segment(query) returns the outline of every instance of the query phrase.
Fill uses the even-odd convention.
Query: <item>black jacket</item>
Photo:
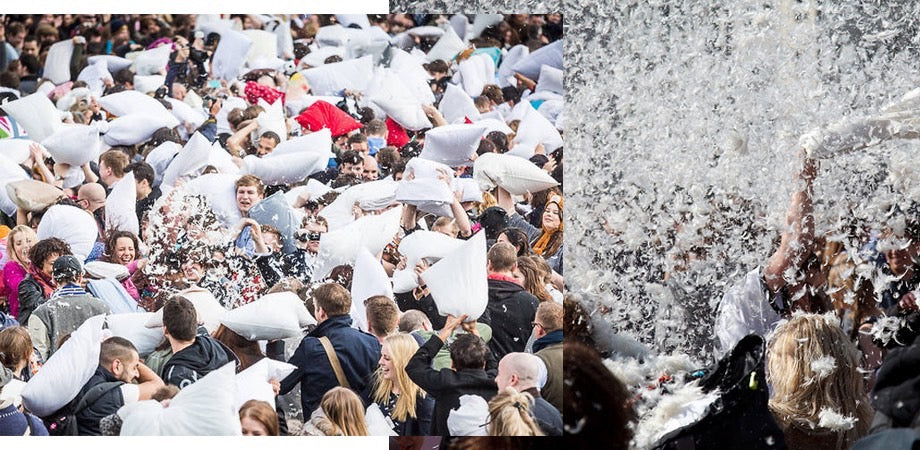
[[[432,435],[449,436],[447,421],[450,411],[460,406],[459,398],[463,395],[479,395],[487,401],[497,394],[497,386],[494,380],[497,369],[497,363],[494,357],[489,356],[485,369],[464,369],[456,371],[450,369],[434,370],[430,365],[443,344],[438,335],[434,335],[427,341],[407,363],[406,370],[411,380],[435,399],[435,408]]]
[[[507,280],[488,279],[488,303],[485,313],[478,321],[491,326],[493,334],[489,343],[489,347],[495,358],[499,360],[508,353],[524,351],[532,332],[532,325],[539,302],[537,298],[528,292],[519,284]]]
[[[386,406],[378,403],[378,406],[385,417],[389,417],[394,424],[394,430],[398,436],[427,436],[431,434],[431,427],[435,404],[434,399],[429,395],[422,396],[421,393],[416,397],[416,417],[409,417],[403,422],[398,422],[389,415],[386,410]],[[373,397],[374,383],[368,383],[361,396],[365,406],[365,409],[374,402]]]
[[[42,287],[34,278],[32,274],[28,274],[20,283],[18,287],[18,291],[20,306],[18,320],[23,326],[27,326],[29,318],[36,308],[47,300]]]
[[[920,373],[917,369],[920,365],[920,338],[915,338],[910,346],[897,348],[890,350],[878,372],[876,382],[870,394],[870,402],[879,414],[884,414],[889,419],[891,428],[912,427],[920,418],[920,413]],[[880,422],[877,416],[875,422]]]
[[[215,340],[209,336],[197,335],[194,344],[174,354],[165,364],[162,370],[163,380],[166,384],[172,384],[182,389],[195,382],[209,373],[225,365],[230,361],[230,357],[223,347]]]
[[[94,402],[88,405],[82,410],[76,414],[78,429],[78,434],[82,436],[87,435],[97,436],[101,435],[99,426],[99,422],[102,418],[117,412],[125,403],[121,388],[116,387],[105,392]],[[105,382],[111,382],[120,381],[112,374],[107,370],[101,367],[97,367],[97,370],[81,390],[74,400],[77,403],[92,387]]]

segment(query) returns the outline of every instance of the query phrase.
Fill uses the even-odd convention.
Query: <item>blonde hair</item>
[[[774,391],[768,405],[778,422],[788,424],[809,424],[812,429],[820,420],[821,410],[829,409],[843,416],[857,418],[856,424],[844,432],[845,439],[851,444],[867,433],[873,413],[866,395],[863,377],[858,371],[859,361],[857,350],[842,330],[836,317],[832,315],[796,314],[790,319],[780,324],[768,341],[767,379]]]
[[[489,401],[489,435],[494,436],[543,436],[544,434],[531,414],[531,410],[534,400],[530,394],[518,391],[512,387],[508,387],[501,391]]]
[[[7,237],[7,248],[8,260],[16,262],[26,269],[29,267],[29,258],[28,254],[19,256],[18,251],[14,250],[14,241],[19,234],[31,235],[31,236],[36,243],[38,240],[35,231],[30,227],[26,225],[16,225],[10,232]]]
[[[326,392],[321,400],[320,405],[326,417],[333,426],[336,432],[346,436],[367,436],[368,432],[365,423],[365,417],[363,404],[358,395],[349,389],[339,386],[337,386]]]
[[[409,334],[399,333],[385,337],[384,344],[388,347],[395,372],[393,376],[395,380],[385,379],[382,375],[382,368],[378,368],[375,374],[375,383],[373,393],[373,401],[378,404],[384,405],[388,402],[390,394],[394,387],[398,387],[400,393],[397,399],[395,407],[392,413],[392,418],[398,421],[406,421],[408,417],[417,418],[416,405],[416,399],[420,393],[423,397],[426,393],[411,380],[405,370],[407,363],[419,348],[417,341]]]

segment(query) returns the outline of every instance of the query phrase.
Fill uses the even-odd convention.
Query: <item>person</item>
[[[840,327],[836,318],[815,314],[798,314],[777,326],[768,343],[767,354],[767,381],[771,387],[770,410],[783,432],[789,449],[812,449],[849,447],[868,432],[872,418],[872,410],[865,392],[863,377],[859,370],[859,358],[855,347]],[[856,420],[848,426],[820,425],[829,421],[821,419],[828,411]]]
[[[306,421],[302,430],[302,434],[312,436],[367,436],[368,432],[365,421],[363,404],[357,394],[346,388],[338,386],[331,389],[322,396],[319,407],[311,414],[310,419]]]
[[[564,334],[563,329],[563,323],[564,307],[555,302],[544,302],[538,307],[534,322],[534,336],[536,340],[533,345],[533,352],[543,363],[547,370],[547,378],[546,383],[541,390],[543,397],[558,410],[562,411],[563,360],[562,347]]]
[[[397,331],[399,318],[399,310],[395,302],[388,297],[380,295],[370,297],[364,301],[366,312],[368,328],[368,332],[376,337],[382,346],[385,338]]]
[[[633,428],[629,425],[636,417],[631,405],[631,397],[623,383],[605,366],[600,357],[594,349],[578,342],[570,341],[564,343],[564,404],[563,419],[566,432],[566,442],[574,448],[589,448],[599,442],[604,442],[610,449],[625,450],[630,448],[629,444],[633,436]]]
[[[127,154],[123,151],[119,149],[112,149],[100,154],[98,167],[99,177],[107,192],[111,191],[113,186],[124,177],[126,168],[130,162]]]
[[[380,176],[378,163],[375,157],[367,155],[363,156],[362,176],[365,181],[374,181],[379,180]]]
[[[125,171],[133,173],[135,179],[136,189],[136,212],[139,223],[143,223],[145,215],[152,208],[154,203],[161,197],[162,193],[159,186],[154,186],[155,180],[155,171],[151,165],[143,161],[137,161],[126,166]]]
[[[6,246],[8,261],[3,268],[3,284],[0,297],[6,297],[10,313],[14,318],[18,318],[20,308],[18,287],[20,283],[27,275],[30,264],[29,253],[33,245],[38,240],[33,229],[25,225],[17,225],[8,233]]]
[[[490,436],[544,436],[543,432],[531,415],[530,407],[533,399],[528,393],[516,391],[514,387],[508,387],[502,390],[489,401],[489,422],[488,431]]]
[[[166,383],[174,385],[182,389],[192,384],[209,373],[227,364],[231,360],[224,348],[205,332],[196,334],[198,319],[198,314],[193,304],[186,298],[179,296],[174,296],[167,301],[163,308],[163,323],[164,333],[170,345],[173,355],[164,365],[162,369],[163,378]]]
[[[60,338],[76,330],[86,319],[101,314],[111,314],[109,306],[86,291],[83,286],[84,269],[79,260],[72,255],[63,255],[54,261],[52,272],[53,281],[58,288],[52,293],[48,301],[38,306],[30,316],[27,324],[33,343],[43,360],[47,360],[58,348]]]
[[[335,283],[325,283],[314,289],[313,298],[317,327],[303,339],[288,362],[298,367],[281,382],[280,394],[285,394],[300,383],[302,408],[305,412],[315,410],[323,394],[333,387],[341,385],[360,391],[364,390],[376,365],[380,358],[380,344],[374,336],[351,327],[352,320],[349,314],[352,299],[348,291],[343,287]],[[321,339],[326,339],[333,350],[328,352]],[[336,366],[340,366],[341,372],[337,373]]]
[[[260,137],[256,153],[260,158],[270,154],[280,142],[280,138],[277,133],[270,131],[265,131]]]
[[[531,241],[531,248],[533,253],[546,259],[553,271],[561,275],[563,271],[562,263],[563,253],[563,201],[562,196],[557,194],[549,196],[543,211],[541,228],[534,227],[515,210],[512,198],[508,192],[499,187],[497,191],[498,204],[508,213],[509,226],[525,230]]]
[[[236,199],[237,207],[242,217],[247,218],[250,209],[256,204],[264,198],[265,191],[265,187],[259,178],[253,175],[244,175],[235,182],[236,190]],[[247,257],[251,257],[255,251],[252,236],[251,224],[247,223],[241,223],[242,227],[235,243],[236,247],[242,251]]]
[[[530,255],[530,246],[527,234],[519,228],[510,227],[504,229],[499,232],[496,242],[507,242],[513,245],[517,251],[517,255],[518,257]]]
[[[142,270],[146,265],[147,261],[145,258],[137,259],[138,253],[139,241],[137,237],[134,233],[127,231],[115,231],[111,233],[106,241],[106,253],[110,262],[125,266],[130,276],[121,281],[121,282],[128,294],[136,301],[140,300],[140,294],[138,289],[134,282],[134,279],[142,276]]]
[[[489,343],[489,348],[496,358],[501,358],[507,353],[524,351],[532,329],[532,322],[535,316],[539,300],[524,289],[513,276],[516,265],[516,251],[512,245],[507,243],[497,243],[489,249],[487,256],[488,282],[488,301],[486,311],[479,320],[492,327],[492,338]]]
[[[278,416],[274,409],[267,402],[256,400],[248,400],[240,407],[239,414],[243,436],[279,436],[279,429]]]
[[[38,355],[33,347],[31,338],[26,327],[20,326],[13,326],[0,330],[0,365],[12,371],[13,378],[23,381],[28,381],[40,366]]]
[[[70,246],[65,242],[57,238],[49,238],[38,241],[32,248],[29,253],[30,264],[28,273],[24,279],[19,283],[18,294],[20,304],[18,321],[23,324],[27,324],[32,312],[49,298],[54,290],[54,284],[52,280],[52,272],[53,264],[59,256],[71,254]]]
[[[460,395],[478,395],[488,402],[497,392],[497,386],[494,378],[498,367],[494,357],[476,331],[475,322],[464,323],[466,315],[458,317],[448,315],[444,328],[430,338],[410,359],[406,366],[406,372],[411,380],[435,400],[435,406],[432,435],[449,436],[447,421],[450,411],[460,406]],[[434,357],[451,335],[461,324],[469,333],[458,335],[450,346],[451,368],[436,370],[431,367]]]
[[[510,388],[516,390],[515,394],[520,393],[528,395],[526,409],[529,415],[533,415],[539,430],[543,434],[551,436],[561,436],[563,432],[562,418],[559,410],[541,396],[541,391],[538,385],[541,361],[536,357],[527,353],[509,353],[499,361],[498,370],[495,380],[500,394]],[[520,406],[521,413],[524,408]]]
[[[40,419],[30,413],[23,413],[14,403],[11,399],[2,399],[0,402],[0,436],[48,436],[48,430]],[[0,366],[0,394],[6,385],[13,379],[12,372],[6,367]]]
[[[535,296],[541,303],[553,301],[553,297],[548,291],[546,287],[545,275],[541,268],[531,256],[518,256],[516,262],[516,270],[514,273],[515,277],[525,288],[525,290]]]
[[[368,395],[364,395],[369,401],[377,404],[384,415],[392,424],[392,429],[400,436],[429,435],[431,431],[431,423],[435,401],[416,385],[409,377],[405,370],[406,364],[419,348],[418,342],[410,334],[400,333],[388,336],[382,343],[380,365],[374,375],[374,382]]]
[[[165,386],[163,380],[141,362],[136,348],[129,340],[115,336],[102,341],[100,351],[99,364],[95,372],[86,383],[73,401],[77,403],[92,392],[96,399],[88,402],[84,408],[76,412],[79,435],[100,435],[100,419],[115,413],[123,406],[139,401],[151,399],[155,392]]]

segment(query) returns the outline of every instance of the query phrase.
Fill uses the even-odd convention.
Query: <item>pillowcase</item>
[[[477,151],[481,138],[486,131],[486,127],[478,124],[454,124],[435,128],[426,132],[424,145],[419,158],[431,160],[453,167],[457,167],[472,164],[471,158]]]
[[[449,123],[463,123],[466,117],[475,122],[480,118],[480,114],[471,96],[459,87],[453,84],[448,84],[443,95],[439,106],[439,110],[444,118]]]
[[[70,62],[74,49],[73,39],[67,39],[53,44],[49,49],[45,59],[44,68],[42,73],[44,78],[51,80],[54,84],[59,85],[70,80]]]
[[[459,248],[442,259],[420,275],[428,287],[440,314],[445,316],[449,314],[458,317],[465,314],[469,316],[469,320],[476,320],[484,313],[488,300],[488,274],[486,269],[487,263],[486,240],[484,232],[480,232],[462,244]]]
[[[72,166],[81,166],[87,162],[97,160],[100,153],[101,141],[98,129],[93,126],[74,124],[61,128],[56,132],[42,141],[42,145],[48,150],[56,162],[68,164]]]
[[[302,181],[313,174],[324,170],[328,162],[328,155],[306,152],[297,152],[275,156],[270,155],[260,158],[254,155],[249,155],[243,158],[244,166],[243,173],[257,175],[265,185],[273,185],[295,183]]]
[[[266,295],[254,301],[236,308],[227,312],[221,320],[221,323],[237,334],[250,341],[283,339],[303,336],[302,328],[316,324],[316,320],[310,315],[303,302],[297,295],[288,291]]]
[[[241,74],[243,66],[250,49],[253,44],[252,40],[244,34],[233,30],[228,27],[223,27],[217,31],[221,37],[212,59],[212,72],[215,78],[229,81],[234,79]]]
[[[533,80],[538,80],[542,66],[547,65],[562,70],[563,68],[563,40],[560,39],[550,44],[544,46],[523,57],[513,65],[512,71],[519,73]]]
[[[452,27],[448,27],[428,53],[426,56],[428,62],[438,60],[451,61],[455,56],[466,48],[466,45],[453,29]]]
[[[171,114],[167,117],[159,115],[151,115],[143,113],[132,113],[117,118],[109,122],[102,122],[95,124],[103,135],[103,141],[109,146],[130,146],[147,141],[159,129],[165,127],[170,128],[179,122]]]
[[[139,225],[136,210],[137,197],[135,180],[133,172],[127,172],[122,179],[115,183],[109,195],[106,199],[105,207],[105,226],[108,233],[115,231],[129,231],[135,235],[139,235]]]
[[[193,287],[175,294],[186,298],[194,305],[198,316],[199,322],[203,324],[209,333],[214,333],[219,326],[221,320],[227,311],[209,291],[198,287]],[[163,327],[163,309],[161,308],[150,317],[144,326],[151,328]]]
[[[77,207],[66,205],[54,205],[49,208],[39,224],[36,237],[40,240],[52,237],[56,237],[68,243],[72,252],[80,261],[84,261],[91,252],[98,236],[98,230],[95,219],[89,213]]]
[[[25,130],[31,140],[39,142],[52,135],[58,130],[63,127],[60,113],[48,97],[40,93],[32,94],[3,104],[3,110],[18,123],[21,128]]]
[[[144,76],[164,73],[168,63],[170,54],[172,50],[172,46],[167,43],[152,49],[142,51],[137,53],[133,63],[134,67],[134,71],[136,75]]]
[[[308,82],[313,95],[339,95],[343,89],[362,91],[369,85],[373,72],[373,58],[370,54],[361,58],[334,63],[308,69],[301,72]]]
[[[364,301],[372,296],[383,295],[393,300],[394,296],[390,280],[379,260],[365,249],[359,249],[355,262],[351,292],[352,301],[350,313],[353,320],[353,326],[364,331],[369,331]]]
[[[191,192],[204,195],[220,221],[223,223],[225,227],[230,228],[238,224],[242,218],[236,200],[236,182],[240,177],[239,175],[229,174],[206,174],[195,178],[190,181],[187,186]]]
[[[288,205],[283,192],[279,191],[268,197],[263,199],[251,207],[249,213],[249,217],[253,219],[261,225],[271,225],[278,229],[282,236],[282,251],[286,254],[293,253],[296,249],[293,237],[294,232],[299,228],[300,221],[295,214],[293,209]]]
[[[353,264],[360,248],[364,248],[374,255],[379,255],[399,230],[402,207],[400,206],[389,210],[379,215],[364,216],[343,228],[325,233],[321,237],[317,258],[314,267],[315,267],[313,280],[322,280],[337,266],[343,264]]]
[[[538,83],[535,89],[537,93],[545,91],[555,93],[560,95],[564,95],[563,82],[563,70],[547,65],[542,65],[540,71]]]
[[[164,172],[162,184],[166,186],[174,186],[177,180],[181,177],[185,177],[194,175],[207,164],[210,155],[211,143],[200,133],[195,133],[189,140],[178,154],[172,161]]]
[[[327,128],[331,131],[331,136],[336,137],[345,134],[362,127],[362,124],[335,106],[321,100],[315,102],[299,115],[295,119],[304,129],[315,132]]]
[[[275,401],[275,395],[270,380],[274,378],[280,381],[295,370],[297,366],[281,361],[276,361],[266,357],[236,375],[236,408],[239,409],[247,400],[256,400],[265,402],[274,407]]]
[[[106,323],[113,336],[117,336],[122,337],[132,342],[138,350],[139,355],[143,358],[153,352],[156,348],[165,338],[162,327],[154,328],[147,328],[145,325],[155,313],[147,312],[137,312],[135,313],[113,314],[106,317]]]
[[[529,192],[538,192],[559,184],[550,175],[530,161],[520,157],[504,154],[488,153],[478,157],[475,162],[473,178],[478,182],[481,189],[486,192],[498,185],[514,195],[522,195]]]
[[[55,203],[64,195],[62,190],[50,184],[31,179],[22,179],[15,181],[10,181],[6,186],[5,190],[10,200],[23,210],[32,212],[44,210]]]
[[[0,140],[0,155],[4,156],[16,164],[24,163],[31,155],[29,148],[31,144],[36,142],[26,138],[4,138]]]

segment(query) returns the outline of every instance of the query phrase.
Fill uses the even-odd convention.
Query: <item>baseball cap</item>
[[[73,279],[83,274],[83,267],[81,262],[73,255],[62,255],[54,262],[52,270],[52,275],[55,280],[68,278]]]

